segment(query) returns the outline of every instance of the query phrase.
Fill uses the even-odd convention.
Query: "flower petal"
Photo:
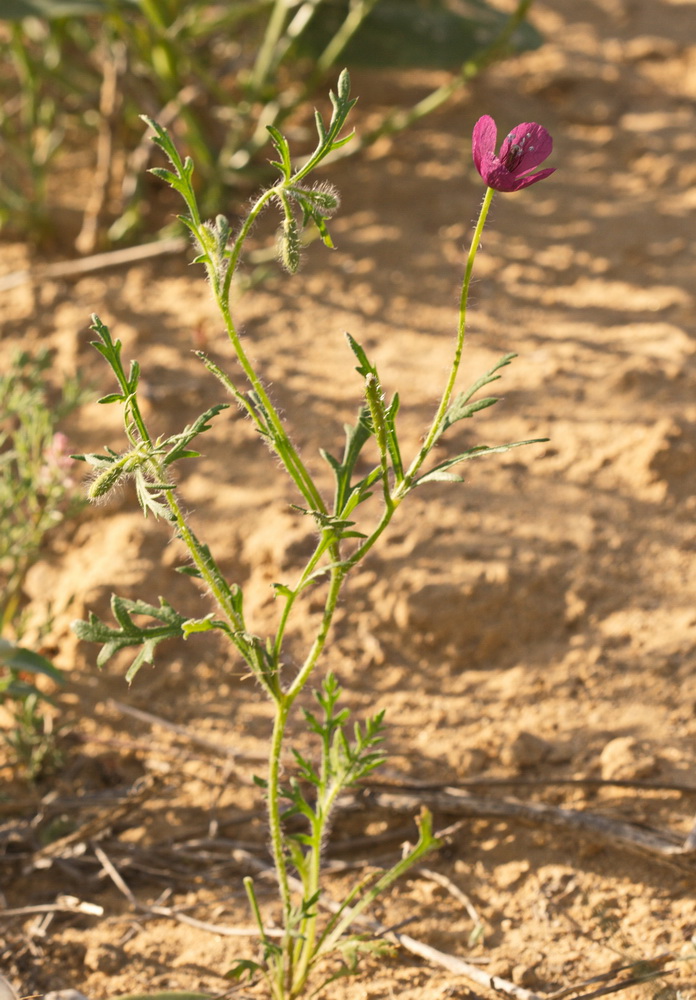
[[[524,176],[515,178],[515,187],[507,190],[519,190],[539,181],[549,176],[555,172],[556,168],[547,168],[532,174],[528,174]]]
[[[497,128],[492,116],[484,115],[475,124],[472,135],[472,155],[476,168],[483,178],[486,179],[482,169],[483,159],[494,155],[497,138]]]
[[[501,163],[496,158],[494,163],[488,164],[488,168],[481,172],[482,177],[488,186],[498,191],[507,192],[512,192],[518,190],[520,186],[525,186],[517,176]]]
[[[536,122],[524,122],[514,127],[503,142],[500,153],[501,161],[506,162],[514,144],[520,150],[513,169],[516,174],[526,173],[547,159],[553,148],[553,140],[547,130]]]

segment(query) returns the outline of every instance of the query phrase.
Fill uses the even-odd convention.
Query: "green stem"
[[[294,702],[309,679],[324,648],[332,622],[345,573],[340,565],[335,564],[331,572],[331,579],[320,626],[312,646],[300,671],[288,690],[276,700],[276,711],[269,757],[267,799],[271,845],[282,904],[286,930],[290,925],[292,906],[280,808],[280,772],[282,751],[289,712]],[[286,953],[292,963],[294,951],[290,941],[286,939]],[[292,968],[288,968],[288,976],[292,979]]]
[[[337,782],[332,790],[321,803],[321,814],[317,816],[315,827],[312,832],[314,842],[311,848],[311,852],[307,883],[305,890],[307,898],[311,898],[317,894],[320,888],[320,879],[323,843],[327,832],[327,824],[338,795],[350,782],[341,783]],[[314,913],[303,921],[298,938],[297,957],[293,979],[291,995],[297,995],[301,993],[310,973],[313,962],[317,933],[318,912],[316,906]],[[328,757],[330,747],[326,746],[324,753],[324,759]]]
[[[257,218],[272,198],[277,195],[276,187],[272,187],[260,195],[250,210],[234,243],[231,250],[227,270],[222,287],[216,289],[216,297],[219,302],[229,300],[232,282],[243,246]],[[265,136],[267,142],[268,133]]]
[[[296,585],[286,597],[286,602],[281,615],[274,642],[274,657],[279,660],[285,631],[291,610],[297,598],[305,588],[321,557],[331,543],[331,536],[324,535],[320,540],[313,554],[304,569]]]
[[[174,491],[168,488],[165,492],[166,501],[176,525],[179,536],[186,546],[195,565],[214,597],[235,632],[244,632],[244,623],[230,602],[223,588],[210,569],[202,554],[200,544],[189,527]],[[128,402],[128,410],[142,440],[150,449],[154,449],[153,442],[140,412],[137,400],[133,395]],[[154,459],[150,460],[155,473],[156,481],[163,482],[166,478],[165,468]],[[264,685],[274,699],[276,697],[268,685]],[[259,675],[259,680],[264,684],[264,678]]]
[[[287,929],[289,925],[292,905],[284,843],[280,806],[280,784],[279,784],[282,750],[287,720],[293,699],[285,695],[277,703],[269,756],[267,800],[271,844],[284,918],[284,925]]]
[[[331,571],[331,579],[320,626],[311,648],[303,665],[287,692],[288,698],[294,701],[309,679],[324,648],[331,625],[343,581],[345,577],[345,565],[333,564]]]
[[[385,508],[379,523],[373,532],[353,553],[350,557],[342,562],[343,569],[346,573],[361,561],[365,556],[369,552],[386,529],[391,521],[398,506],[403,498],[398,488],[391,496],[388,503]]]
[[[333,949],[345,932],[368,907],[382,892],[396,881],[430,849],[430,844],[421,848],[419,844],[415,849],[381,877],[359,902],[349,909],[322,944],[319,950],[319,954],[330,954]]]
[[[310,507],[322,513],[326,513],[326,507],[312,478],[287,434],[281,420],[253,366],[245,352],[231,314],[229,301],[218,298],[218,304],[223,316],[228,336],[242,368],[250,384],[263,406],[272,426],[273,438],[278,454]]]
[[[440,433],[443,420],[449,405],[458,373],[465,341],[468,298],[475,259],[494,192],[494,188],[488,187],[483,200],[467,258],[460,299],[457,336],[454,355],[447,384],[429,431],[421,448],[406,474],[402,483],[395,491],[394,498],[402,499],[409,490],[417,473],[428,455]]]
[[[212,281],[217,304],[225,323],[226,332],[241,366],[252,388],[261,402],[272,426],[273,438],[279,455],[303,496],[312,509],[326,514],[326,507],[310,475],[288,435],[281,419],[245,351],[231,313],[230,298],[232,280],[243,245],[257,217],[272,199],[279,196],[282,185],[268,190],[259,197],[250,211],[231,250],[226,273],[222,282]],[[201,247],[205,248],[204,234],[200,233],[199,240]]]

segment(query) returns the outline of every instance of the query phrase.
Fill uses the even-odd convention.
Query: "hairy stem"
[[[435,441],[439,435],[444,417],[449,405],[458,373],[465,341],[468,299],[472,274],[476,256],[494,192],[494,188],[488,187],[485,193],[467,257],[460,298],[457,337],[449,377],[439,405],[429,431],[419,452],[407,472],[401,485],[395,490],[394,499],[400,499],[409,491],[416,475],[432,448]]]

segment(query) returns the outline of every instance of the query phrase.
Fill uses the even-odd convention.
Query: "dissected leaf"
[[[112,595],[111,606],[115,618],[121,627],[114,628],[102,622],[94,613],[90,613],[89,620],[76,620],[71,626],[79,638],[85,641],[103,643],[96,664],[101,668],[114,655],[127,647],[141,647],[126,675],[126,680],[130,682],[144,663],[153,663],[155,647],[165,639],[181,637],[184,633],[183,628],[189,619],[179,613],[164,599],[160,597],[160,606],[156,607],[140,600],[134,601]],[[133,621],[133,615],[140,615],[155,619],[159,625],[142,626]]]
[[[492,405],[498,401],[498,397],[486,397],[471,403],[472,398],[480,389],[501,377],[497,372],[515,359],[517,355],[513,353],[509,353],[500,358],[496,364],[477,380],[466,390],[457,395],[447,410],[438,433],[438,439],[446,429],[457,421],[471,417],[476,412]]]
[[[182,626],[182,631],[185,638],[194,633],[203,632],[213,630],[227,630],[227,626],[225,622],[215,619],[213,612],[200,619],[190,619],[184,622]]]
[[[413,486],[419,486],[431,481],[462,481],[458,476],[449,477],[445,471],[458,464],[473,458],[481,457],[485,455],[505,452],[514,448],[535,443],[543,443],[549,438],[539,438],[520,441],[492,447],[482,445],[476,446],[461,454],[441,463],[415,481]]]
[[[217,404],[207,410],[196,419],[193,424],[186,426],[183,431],[176,435],[169,437],[165,443],[165,447],[171,446],[163,460],[164,464],[168,465],[181,458],[193,456],[197,453],[187,451],[186,446],[198,435],[210,429],[211,425],[210,421],[220,412],[228,408],[230,404]]]

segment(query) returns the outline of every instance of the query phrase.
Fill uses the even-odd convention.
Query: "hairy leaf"
[[[179,613],[164,599],[160,597],[160,606],[156,607],[140,600],[134,601],[112,595],[111,608],[120,628],[114,628],[102,622],[94,613],[90,613],[89,620],[77,620],[72,623],[73,631],[84,641],[103,643],[97,661],[100,668],[114,655],[127,647],[141,647],[125,676],[129,684],[144,663],[154,664],[154,652],[157,645],[165,639],[181,637],[184,633],[183,628],[189,619]],[[142,626],[133,621],[133,615],[140,615],[155,619],[159,625]]]

